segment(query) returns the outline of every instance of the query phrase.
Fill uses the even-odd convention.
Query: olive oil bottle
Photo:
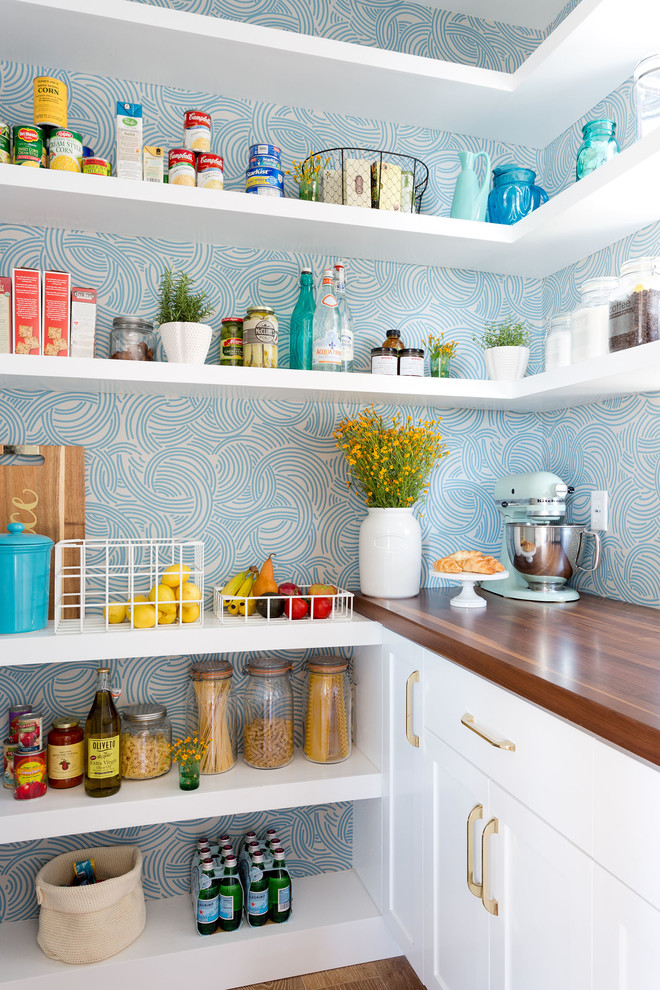
[[[121,783],[120,760],[120,717],[115,707],[110,691],[110,667],[100,667],[97,672],[97,686],[95,698],[85,724],[84,736],[85,748],[85,776],[84,783],[86,794],[95,797],[106,797],[114,794],[119,790]]]

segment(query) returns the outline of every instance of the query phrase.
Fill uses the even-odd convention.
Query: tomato
[[[330,616],[332,609],[332,599],[328,597],[314,597],[310,600],[311,610],[311,617],[314,619],[324,619]]]
[[[284,610],[287,616],[288,617],[294,620],[301,619],[305,617],[309,611],[309,605],[307,601],[298,597],[287,597],[284,602]]]

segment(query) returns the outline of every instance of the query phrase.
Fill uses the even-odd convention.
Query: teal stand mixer
[[[551,603],[569,602],[579,599],[578,592],[566,584],[577,569],[596,570],[600,557],[600,537],[583,526],[564,524],[567,495],[574,491],[552,472],[537,471],[528,473],[507,475],[496,482],[494,495],[497,507],[504,519],[504,531],[500,561],[509,573],[508,577],[496,582],[482,581],[481,588],[508,598]],[[588,539],[594,539],[594,550],[591,566],[587,567],[580,562]]]

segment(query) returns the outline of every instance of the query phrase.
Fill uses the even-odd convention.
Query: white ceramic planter
[[[212,335],[212,328],[205,324],[186,322],[174,322],[160,325],[158,329],[168,362],[203,366],[210,346]]]
[[[385,598],[405,598],[417,595],[420,587],[422,554],[421,527],[411,508],[369,508],[367,517],[362,521],[359,536],[359,563],[361,592],[366,595]]]
[[[484,354],[488,375],[491,380],[516,380],[524,377],[529,359],[530,351],[528,347],[508,346],[487,349]]]

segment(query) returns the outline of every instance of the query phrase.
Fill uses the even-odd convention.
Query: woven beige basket
[[[36,895],[40,907],[38,943],[48,957],[72,964],[94,963],[109,958],[130,945],[143,931],[146,916],[144,896],[142,888],[142,854],[137,846],[120,845],[76,850],[56,857],[40,870],[35,881]],[[105,881],[94,885],[75,887],[61,886],[70,882],[73,872],[73,862],[94,858],[97,878]]]

